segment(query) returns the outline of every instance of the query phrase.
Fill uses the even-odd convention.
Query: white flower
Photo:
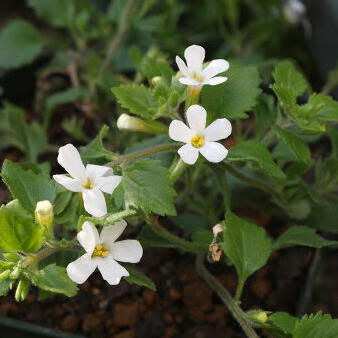
[[[283,10],[286,20],[292,24],[295,24],[299,22],[304,16],[306,12],[306,8],[304,4],[301,1],[297,0],[288,0],[286,4],[284,5]]]
[[[114,285],[119,284],[120,280],[123,276],[129,276],[128,271],[116,261],[123,262],[138,263],[143,255],[143,249],[138,240],[126,240],[115,242],[117,238],[121,235],[127,225],[126,221],[122,220],[112,225],[103,227],[100,236],[95,226],[90,222],[84,223],[81,231],[77,234],[77,238],[83,248],[85,249],[86,253],[67,266],[67,273],[70,279],[79,284],[84,283],[93,272],[98,268],[102,276],[109,284]]]
[[[184,54],[186,63],[178,56],[176,56],[176,62],[179,69],[183,76],[178,80],[183,84],[190,86],[202,86],[207,84],[212,85],[216,85],[224,82],[229,78],[221,76],[214,76],[224,72],[229,69],[229,63],[225,60],[221,59],[217,59],[212,61],[203,69],[203,63],[205,56],[205,51],[203,47],[197,45],[193,45],[186,48]]]
[[[169,136],[172,140],[187,143],[179,149],[178,153],[183,161],[188,164],[195,164],[200,152],[208,161],[216,163],[224,160],[227,155],[228,151],[222,144],[215,142],[228,137],[231,133],[232,129],[230,121],[225,118],[217,119],[206,128],[206,118],[207,114],[205,109],[201,106],[197,105],[192,105],[187,110],[186,114],[189,127],[179,120],[173,120],[169,127]]]
[[[85,168],[78,151],[72,144],[67,144],[59,149],[59,152],[57,160],[60,165],[69,173],[71,177],[64,175],[54,175],[53,178],[67,189],[74,192],[81,192],[83,198],[85,210],[94,217],[101,217],[107,213],[106,203],[103,192],[111,194],[120,182],[123,177],[119,176],[113,175],[113,171],[110,167],[88,164]]]

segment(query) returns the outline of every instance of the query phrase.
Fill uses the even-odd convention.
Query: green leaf
[[[212,121],[218,118],[226,118],[231,119],[242,118],[246,118],[247,116],[246,112],[253,108],[256,103],[256,100],[261,91],[259,87],[261,80],[258,71],[255,67],[251,67],[238,65],[231,65],[229,69],[226,73],[228,79],[226,82],[216,86],[204,86],[201,95],[201,103],[208,113],[208,122]]]
[[[296,322],[296,326],[292,336],[292,338],[313,338],[317,337],[326,338],[333,338],[338,336],[338,319],[334,319],[328,314],[317,313],[316,315],[310,314],[312,315],[306,315]]]
[[[224,235],[222,246],[225,253],[235,266],[240,281],[244,283],[249,276],[265,265],[272,251],[272,241],[267,235],[265,230],[261,227],[242,219],[229,212],[226,217]]]
[[[156,286],[152,280],[141,272],[129,267],[125,268],[127,269],[130,275],[128,277],[124,277],[124,278],[127,282],[131,284],[135,284],[139,286],[143,286],[148,288],[153,291],[156,291]]]
[[[59,105],[74,102],[82,98],[86,95],[86,91],[82,88],[71,88],[64,91],[55,93],[55,94],[49,96],[46,101],[46,108],[50,110]]]
[[[119,104],[123,107],[127,109],[132,113],[146,119],[152,119],[154,114],[151,109],[152,108],[156,107],[154,99],[150,89],[149,89],[142,85],[124,85],[112,88],[112,92],[116,97]]]
[[[0,283],[0,296],[6,296],[10,290],[11,285],[13,282],[14,281],[8,278],[3,280]]]
[[[108,136],[109,128],[107,125],[103,125],[100,130],[97,136],[87,145],[80,150],[82,159],[88,162],[89,161],[104,159],[109,161],[113,159],[113,153],[112,153],[106,149],[105,148],[103,144],[103,140]]]
[[[297,319],[297,318],[292,316],[289,314],[285,312],[276,312],[269,316],[269,323],[270,323],[282,331],[287,334],[292,334],[296,325]]]
[[[231,162],[234,161],[252,161],[258,165],[266,174],[277,179],[284,179],[285,175],[274,161],[273,162],[272,156],[265,146],[254,140],[242,142],[231,148],[230,148],[227,160]]]
[[[80,206],[80,196],[76,194],[74,195],[73,195],[69,203],[64,210],[55,217],[55,223],[57,224],[61,224],[66,228],[70,230],[72,230],[76,229],[78,217],[78,213]]]
[[[27,210],[33,213],[35,210],[37,202],[44,200],[48,200],[53,204],[55,197],[55,183],[48,177],[40,174],[36,174],[30,171],[26,171],[21,168],[19,164],[6,160],[5,160],[2,167],[1,175],[3,180],[11,192],[14,198],[17,198],[22,206]]]
[[[273,77],[275,82],[271,87],[274,91],[277,96],[279,101],[282,106],[289,108],[295,105],[297,97],[305,92],[308,87],[307,81],[304,77],[295,67],[290,61],[285,61],[278,64],[275,69],[273,73]]]
[[[41,53],[43,45],[42,39],[38,31],[30,23],[20,19],[14,19],[0,32],[0,67],[5,68],[14,68],[22,66],[31,62]]]
[[[310,162],[311,158],[311,154],[308,145],[300,138],[284,129],[281,128],[276,125],[274,129],[278,137],[288,146],[291,151],[299,161],[306,162]]]
[[[154,213],[160,215],[176,215],[176,212],[174,204],[174,197],[175,193],[172,187],[172,184],[169,179],[169,171],[160,165],[160,161],[144,159],[136,162],[130,165],[123,170],[123,177],[122,184],[124,191],[124,196],[126,207],[128,208],[132,207],[142,209],[147,213]]]
[[[45,20],[50,24],[56,27],[66,27],[71,24],[75,13],[74,12],[75,10],[74,1],[64,0],[27,0],[28,5],[33,8],[38,16]]]
[[[305,246],[317,248],[320,248],[333,245],[337,245],[338,243],[337,241],[333,241],[327,240],[316,234],[316,230],[305,226],[292,226],[281,235],[278,238],[273,245],[273,249],[276,250],[293,246]]]
[[[26,212],[20,205],[16,199],[5,206],[3,205],[0,209],[0,247],[2,251],[9,252],[16,252],[29,253],[36,252],[42,245],[44,238],[43,239],[44,230],[38,224],[34,224],[33,217]]]
[[[147,79],[151,80],[153,77],[158,76],[162,76],[170,85],[171,78],[174,74],[174,73],[169,64],[163,57],[159,56],[157,57],[148,55],[143,58],[140,69],[141,71]]]
[[[188,212],[186,212],[174,217],[170,217],[171,221],[178,227],[187,233],[190,234],[194,233],[194,232],[208,229],[209,225],[208,221],[204,219],[200,216],[196,214]]]
[[[265,131],[273,125],[276,119],[277,115],[276,106],[275,108],[274,100],[272,95],[263,94],[258,97],[257,104],[254,110],[255,118],[255,123],[257,131],[257,136],[258,139],[262,137]]]
[[[61,267],[54,264],[50,264],[43,269],[34,274],[31,279],[33,284],[46,291],[63,294],[69,297],[76,295],[78,289],[76,284],[72,281],[69,278],[64,267]]]
[[[27,154],[28,159],[32,162],[36,162],[38,154],[43,150],[47,144],[47,139],[44,131],[41,125],[40,125],[35,121],[29,124],[25,122],[25,112],[21,109],[9,103],[5,102],[5,106],[3,111],[1,113],[1,125],[0,130],[5,133],[5,137],[9,138],[9,145],[12,145],[18,148]]]

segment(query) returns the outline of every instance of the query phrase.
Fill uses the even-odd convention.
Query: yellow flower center
[[[191,140],[191,145],[196,148],[201,148],[204,144],[204,137],[199,135],[194,136]]]
[[[196,72],[193,76],[193,79],[199,82],[203,82],[204,81],[204,77],[200,75],[199,76]]]
[[[94,188],[94,185],[93,181],[89,178],[87,178],[85,182],[82,185],[84,189],[89,189],[89,190]]]
[[[100,244],[98,245],[94,248],[93,254],[92,252],[92,257],[105,257],[109,255],[109,250],[102,244]]]

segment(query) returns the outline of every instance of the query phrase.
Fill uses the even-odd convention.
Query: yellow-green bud
[[[16,279],[19,278],[20,274],[20,270],[18,266],[16,266],[10,274],[10,278],[12,279]]]
[[[261,324],[264,324],[268,319],[268,315],[266,311],[260,310],[252,310],[247,313],[249,319],[250,319]]]
[[[46,200],[44,201],[39,201],[36,206],[35,212],[35,216],[38,223],[43,226],[50,228],[53,224],[54,218],[53,207],[50,201]]]
[[[156,76],[152,78],[151,81],[151,82],[154,86],[158,84],[162,81],[162,78],[160,76]]]
[[[30,286],[30,282],[28,279],[24,278],[19,281],[16,289],[15,296],[16,301],[21,301],[25,300],[29,291]]]

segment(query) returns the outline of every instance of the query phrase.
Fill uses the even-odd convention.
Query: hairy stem
[[[266,192],[267,193],[272,195],[276,195],[276,193],[270,186],[259,180],[250,177],[244,174],[236,168],[226,162],[221,162],[223,163],[218,164],[225,169],[231,174],[242,181],[247,183],[257,188]]]
[[[199,274],[206,282],[212,290],[216,292],[219,297],[228,308],[238,323],[249,338],[259,338],[259,337],[251,326],[244,312],[236,303],[232,298],[230,294],[213,275],[211,275],[204,265],[203,262],[203,254],[198,254],[196,258],[196,269]]]
[[[164,145],[160,145],[145,149],[135,152],[130,154],[122,155],[119,157],[114,161],[108,163],[107,166],[121,166],[127,164],[127,163],[136,159],[161,152],[169,151],[173,151],[177,149],[178,145],[176,144],[162,144]]]
[[[162,238],[174,244],[188,252],[194,253],[198,253],[207,250],[205,246],[198,243],[187,241],[173,234],[167,230],[161,225],[160,224],[156,216],[151,216],[146,217],[146,222],[155,233]]]

